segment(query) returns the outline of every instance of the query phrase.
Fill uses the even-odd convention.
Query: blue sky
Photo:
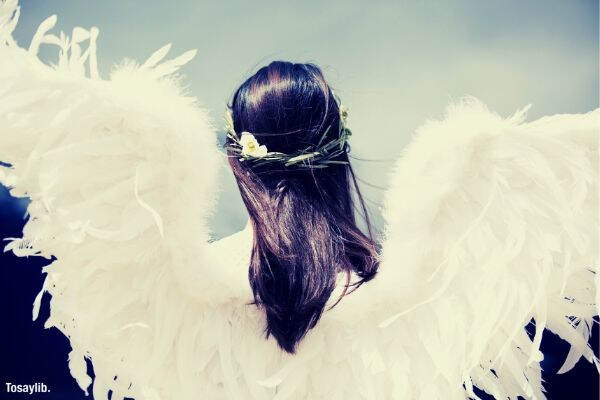
[[[427,119],[439,116],[450,101],[465,95],[476,96],[501,115],[506,115],[531,102],[530,120],[547,114],[584,112],[598,107],[598,0],[482,1],[403,0],[397,1],[209,1],[57,0],[23,0],[20,21],[14,36],[21,45],[27,45],[40,22],[49,15],[58,14],[57,30],[71,31],[74,26],[99,27],[98,50],[100,73],[106,79],[113,65],[126,57],[142,61],[163,44],[173,42],[173,55],[197,47],[199,55],[183,69],[190,92],[200,99],[215,121],[220,121],[226,104],[235,88],[259,67],[275,59],[318,63],[350,111],[349,124],[353,130],[352,149],[357,157],[380,160],[376,162],[354,162],[359,176],[378,186],[385,186],[389,166],[410,139],[412,132]],[[224,185],[223,200],[213,222],[218,237],[243,227],[245,215],[229,171],[222,171]],[[375,213],[383,191],[366,186],[365,190]]]

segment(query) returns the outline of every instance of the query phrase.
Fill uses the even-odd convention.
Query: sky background
[[[183,68],[190,91],[208,110],[214,121],[220,124],[227,103],[236,87],[260,67],[275,59],[315,63],[322,67],[331,85],[350,109],[349,124],[354,134],[351,140],[353,155],[373,161],[354,161],[358,176],[377,187],[385,187],[390,166],[410,139],[412,134],[426,119],[440,117],[447,103],[464,95],[473,95],[505,117],[526,104],[533,104],[528,119],[550,114],[584,112],[598,107],[598,0],[494,1],[452,1],[430,0],[398,1],[212,1],[50,0],[23,0],[21,4],[21,18],[14,35],[19,44],[27,46],[38,24],[53,13],[59,17],[54,33],[63,30],[69,35],[74,26],[99,27],[98,52],[100,75],[107,79],[113,66],[126,57],[142,62],[155,50],[169,42],[173,43],[172,56],[193,48],[199,49],[196,58]],[[245,224],[246,214],[229,170],[221,171],[224,190],[212,225],[217,237],[233,233]],[[383,190],[362,185],[373,211],[376,215]],[[48,46],[42,54],[52,59],[57,52]]]

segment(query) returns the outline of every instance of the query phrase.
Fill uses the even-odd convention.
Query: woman
[[[230,164],[252,224],[254,237],[249,276],[256,304],[267,314],[267,335],[273,335],[282,349],[293,353],[297,343],[318,321],[335,287],[337,275],[355,273],[358,278],[352,285],[356,286],[375,277],[378,263],[376,245],[372,237],[368,215],[349,160],[348,129],[343,124],[339,105],[318,67],[310,64],[295,64],[279,61],[262,68],[242,84],[233,96],[232,111],[233,125],[226,141]],[[364,235],[356,225],[354,213],[353,188],[367,224],[369,236]],[[257,149],[265,146],[271,157],[243,157],[250,145]],[[294,162],[292,158],[308,153],[307,148],[320,154]]]
[[[570,369],[581,357],[598,362],[587,342],[597,308],[597,166],[598,110],[582,115],[557,115],[524,124],[525,109],[504,120],[472,98],[450,106],[444,120],[425,123],[394,168],[386,195],[384,239],[376,244],[349,160],[347,111],[337,102],[317,66],[276,61],[258,71],[235,92],[231,105],[226,144],[228,159],[250,217],[246,230],[209,244],[208,218],[213,210],[219,186],[215,171],[223,157],[215,145],[215,131],[195,100],[184,95],[173,74],[194,55],[190,52],[165,62],[168,46],[156,51],[143,65],[124,64],[106,81],[97,78],[95,47],[98,30],[77,30],[73,40],[48,34],[57,18],[43,22],[26,53],[11,38],[18,14],[14,0],[0,5],[0,60],[0,110],[0,158],[3,162],[0,179],[16,195],[30,197],[29,218],[21,238],[11,238],[6,248],[19,256],[53,256],[43,288],[34,302],[34,320],[46,291],[52,296],[47,327],[56,327],[68,337],[72,348],[67,365],[83,391],[92,384],[85,361],[90,360],[94,371],[93,398],[180,399],[450,399],[477,398],[475,386],[498,398],[543,398],[539,351],[542,331],[547,327],[572,345],[561,371]],[[61,46],[56,69],[40,63],[36,53],[43,42]],[[353,210],[361,209],[368,234],[357,228]],[[535,331],[530,338],[524,327],[534,319]]]

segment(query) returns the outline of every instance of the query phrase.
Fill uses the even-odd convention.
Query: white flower
[[[343,124],[346,124],[348,115],[348,109],[346,106],[342,105],[341,104],[339,108],[340,114],[340,115]]]
[[[341,105],[339,106],[340,114],[345,117],[346,117],[348,113],[348,109],[345,105]]]
[[[266,145],[260,145],[254,136],[248,132],[242,132],[240,140],[240,143],[242,147],[242,156],[249,156],[258,158],[266,156],[268,152]]]

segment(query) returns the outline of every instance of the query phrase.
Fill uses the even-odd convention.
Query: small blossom
[[[242,147],[242,156],[249,156],[258,158],[266,156],[268,152],[266,145],[260,145],[254,136],[248,132],[242,132],[240,140],[240,143]]]
[[[340,105],[339,109],[342,116],[346,117],[348,113],[348,108],[346,106],[342,105]]]
[[[340,114],[340,116],[344,125],[346,124],[348,115],[348,109],[346,106],[342,105],[341,104],[339,108]]]

